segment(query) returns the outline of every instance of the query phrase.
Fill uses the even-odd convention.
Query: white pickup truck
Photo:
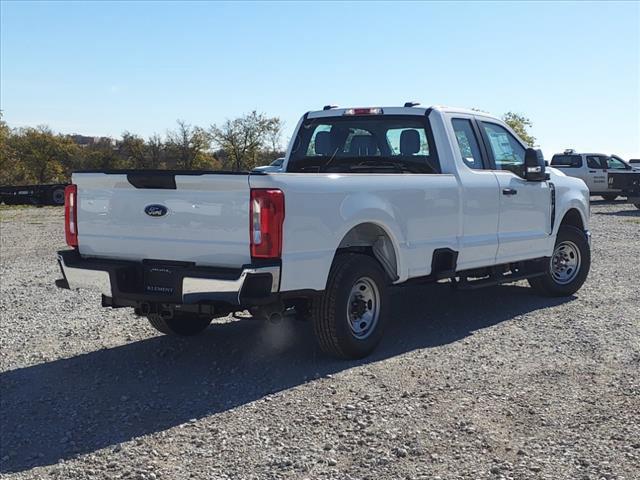
[[[131,307],[163,334],[192,335],[205,330],[213,318],[248,309],[260,318],[277,319],[289,308],[310,318],[320,347],[327,353],[348,359],[368,355],[382,338],[385,324],[394,320],[387,295],[391,286],[448,279],[461,290],[527,279],[532,287],[544,295],[567,296],[579,290],[590,269],[589,192],[584,182],[545,165],[541,152],[527,147],[503,121],[480,112],[442,107],[423,108],[407,104],[403,107],[337,109],[330,106],[303,115],[288,148],[282,172],[227,173],[211,171],[90,171],[74,173],[66,194],[66,239],[72,249],[58,252],[63,278],[56,282],[60,288],[94,288],[101,292],[103,307]]]
[[[594,153],[578,153],[571,149],[567,149],[561,154],[555,154],[552,158],[550,165],[555,168],[562,170],[566,175],[582,179],[589,189],[591,195],[598,195],[611,202],[621,195],[633,199],[634,193],[627,188],[614,188],[612,178],[624,175],[630,175],[628,180],[639,179],[640,171],[616,155],[610,155]]]

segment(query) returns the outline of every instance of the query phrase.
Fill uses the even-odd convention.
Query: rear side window
[[[578,168],[582,167],[582,159],[580,155],[554,155],[551,162],[551,166],[562,168]]]
[[[483,164],[478,141],[475,134],[470,120],[464,119],[453,119],[452,124],[463,161],[467,166],[473,169],[483,169]]]
[[[606,160],[605,163],[601,162],[601,157],[595,156],[587,156],[586,158],[587,162],[587,166],[590,168],[597,169],[602,169],[606,168]]]

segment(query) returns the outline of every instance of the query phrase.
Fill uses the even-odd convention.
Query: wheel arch
[[[337,255],[349,252],[365,253],[372,256],[381,266],[391,281],[394,282],[400,278],[400,254],[397,240],[393,234],[387,227],[377,222],[371,221],[363,221],[348,229],[344,234],[334,253],[334,260]]]
[[[560,222],[559,221],[559,226],[566,225],[572,226],[584,231],[586,224],[582,214],[579,209],[574,207],[569,207],[564,213]]]

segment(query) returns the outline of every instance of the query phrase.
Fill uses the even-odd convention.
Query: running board
[[[499,285],[518,281],[531,278],[538,277],[545,275],[545,272],[531,272],[529,273],[503,275],[493,275],[487,278],[483,278],[478,280],[468,280],[464,277],[460,278],[456,283],[456,287],[461,290],[473,290],[481,288]]]

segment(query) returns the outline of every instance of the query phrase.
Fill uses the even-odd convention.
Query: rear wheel
[[[191,336],[196,335],[204,331],[209,325],[212,319],[208,317],[201,317],[191,314],[187,314],[180,312],[175,312],[171,319],[164,318],[158,314],[150,314],[146,316],[153,327],[160,332],[168,335],[185,336]]]
[[[640,209],[640,203],[636,203],[634,204],[636,208]]]
[[[607,201],[614,201],[619,196],[616,194],[605,194],[600,196]]]
[[[65,199],[65,190],[62,188],[54,188],[50,193],[50,199],[52,204],[55,205],[64,205]]]
[[[576,292],[586,280],[590,267],[590,248],[586,235],[580,229],[570,226],[561,226],[558,232],[553,254],[545,266],[545,274],[539,277],[535,277],[528,280],[531,286],[539,292],[548,296],[568,296]]]
[[[314,300],[312,310],[314,332],[321,349],[326,353],[337,357],[350,359],[361,358],[372,352],[381,340],[387,315],[388,299],[387,277],[377,261],[366,255],[350,253],[336,256],[330,272],[326,290],[322,296]]]

